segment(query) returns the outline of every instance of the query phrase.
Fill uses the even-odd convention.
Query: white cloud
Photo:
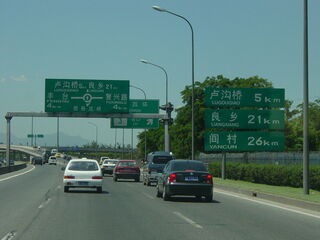
[[[25,82],[29,80],[24,76],[26,75],[21,75],[19,76],[12,76],[8,78],[0,78],[0,83],[8,82],[12,81],[17,82]]]
[[[11,80],[18,82],[23,82],[27,81],[27,78],[23,75],[22,75],[15,77],[11,77]]]

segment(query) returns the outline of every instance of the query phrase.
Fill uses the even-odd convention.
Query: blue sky
[[[165,76],[160,69],[138,62],[142,58],[166,68],[169,78],[169,100],[177,107],[182,105],[180,93],[186,85],[191,85],[191,35],[189,27],[183,20],[168,14],[153,10],[152,6],[157,5],[184,16],[192,23],[195,35],[195,81],[202,81],[208,76],[224,75],[229,78],[246,77],[257,75],[271,81],[276,88],[285,88],[286,99],[293,100],[295,105],[301,103],[303,98],[303,0],[164,0],[158,1],[144,0],[0,0],[0,114],[0,132],[6,132],[4,115],[8,112],[44,111],[44,88],[45,78],[130,80],[131,84],[144,89],[147,94],[147,98],[160,99],[160,103],[165,103]],[[310,101],[320,97],[319,85],[320,69],[320,0],[309,0],[309,73]],[[99,142],[113,145],[115,130],[110,128],[109,120],[101,119],[60,119],[60,130],[68,135],[85,137],[89,141],[95,139],[95,128],[87,122],[97,123],[99,130]],[[31,130],[31,120],[27,118],[15,118],[12,122],[12,134],[23,139]],[[56,132],[56,119],[35,119],[35,133],[50,134]],[[142,93],[135,89],[131,89],[131,98],[143,98]],[[126,130],[126,144],[130,143],[131,130]]]

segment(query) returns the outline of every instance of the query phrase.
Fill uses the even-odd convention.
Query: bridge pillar
[[[10,165],[14,165],[14,162],[11,162],[10,155],[10,149],[11,139],[10,126],[10,122],[12,118],[11,116],[7,116],[5,117],[7,121],[7,139],[6,156],[6,163],[8,168],[10,168]]]

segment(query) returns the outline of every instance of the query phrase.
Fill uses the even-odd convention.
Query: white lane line
[[[48,198],[45,202],[38,207],[40,209],[44,208],[51,200],[51,198]]]
[[[15,236],[16,232],[14,231],[12,231],[7,234],[2,238],[0,239],[3,240],[9,240],[13,238]]]
[[[173,212],[174,214],[182,219],[191,225],[197,228],[202,229],[204,228],[200,225],[196,223],[192,220],[188,218],[179,212]]]
[[[142,192],[143,195],[150,199],[155,200],[153,199],[155,198],[150,195],[146,193]]]
[[[214,189],[216,190],[213,191],[219,193],[226,195],[227,195],[238,198],[261,204],[284,210],[285,210],[296,213],[320,219],[320,215],[310,214],[312,213],[305,212],[302,210],[293,209],[291,208],[278,205],[266,200],[262,199],[257,200],[249,198],[250,197],[238,195],[223,191]],[[308,211],[307,209],[306,211]]]
[[[0,182],[13,178],[18,176],[23,175],[30,172],[35,169],[35,166],[32,166],[32,168],[25,172],[14,175],[3,179],[0,179]]]

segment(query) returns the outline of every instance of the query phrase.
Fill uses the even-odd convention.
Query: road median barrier
[[[0,175],[3,174],[4,174],[16,171],[23,169],[27,167],[27,164],[23,162],[16,164],[9,167],[0,167]]]

